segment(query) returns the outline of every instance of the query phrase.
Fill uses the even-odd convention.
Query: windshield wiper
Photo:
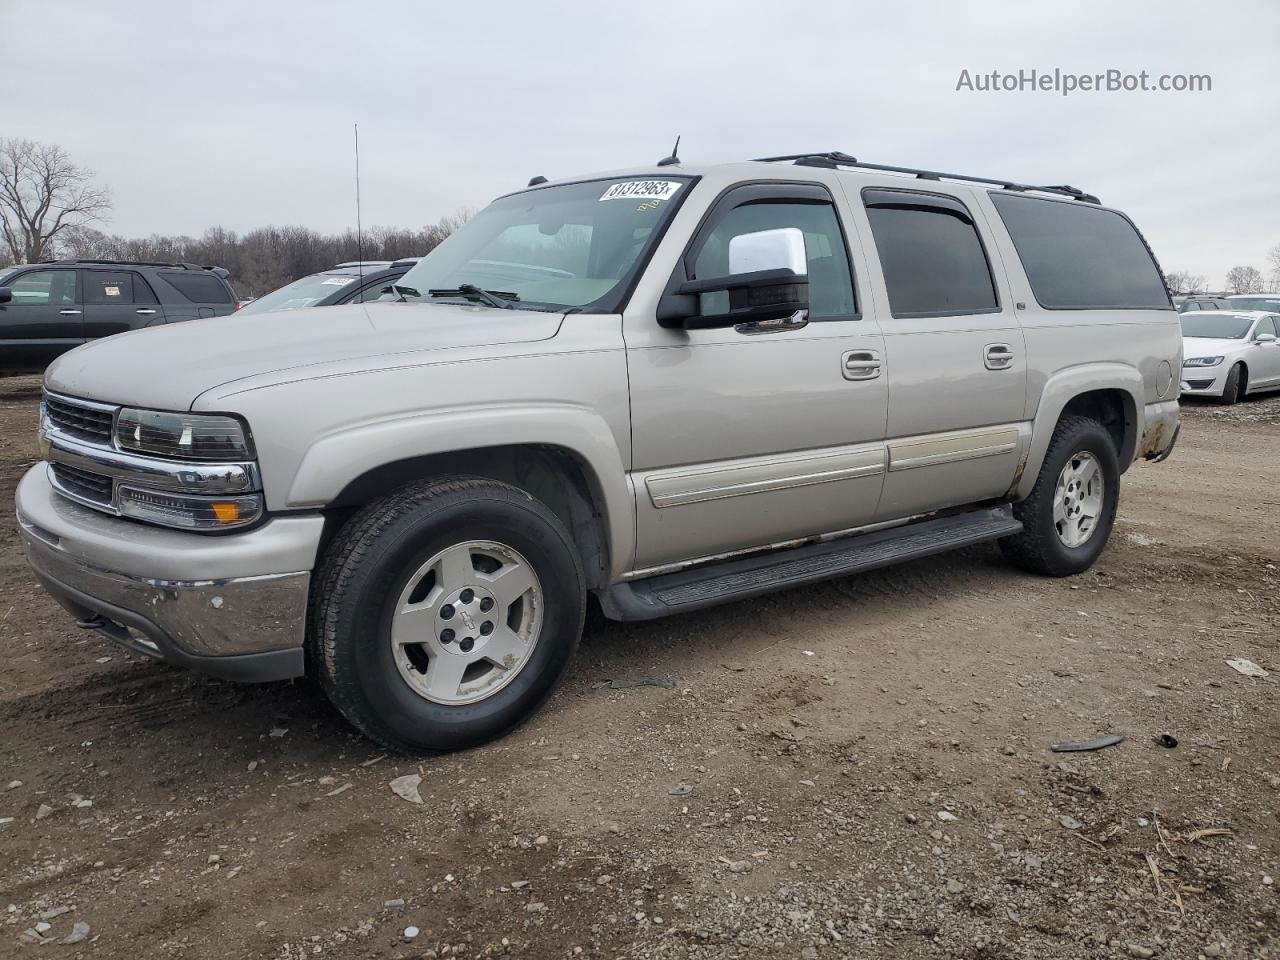
[[[419,291],[411,287],[400,285],[392,284],[386,289],[395,293],[398,297],[400,302],[406,302],[406,297],[421,297]]]
[[[514,309],[512,301],[519,301],[518,293],[501,291],[487,291],[473,284],[463,283],[456,288],[444,289],[429,289],[428,295],[434,297],[461,296],[465,298],[477,300],[495,308],[508,309]]]

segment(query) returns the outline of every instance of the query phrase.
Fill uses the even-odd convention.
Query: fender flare
[[[539,445],[560,448],[578,457],[593,476],[589,477],[600,497],[606,535],[610,576],[616,576],[631,566],[635,549],[634,505],[626,464],[610,427],[593,409],[573,404],[526,403],[471,406],[356,423],[322,436],[304,453],[286,499],[287,509],[312,509],[327,505],[354,480],[377,466],[417,457],[490,447]]]
[[[1143,376],[1136,367],[1118,362],[1097,362],[1068,367],[1052,375],[1045,383],[1034,419],[1031,440],[1023,469],[1013,489],[1013,497],[1019,500],[1029,496],[1036,482],[1055,428],[1065,408],[1076,397],[1092,391],[1109,389],[1122,391],[1128,398],[1124,447],[1117,452],[1122,473],[1134,459],[1138,437],[1142,436],[1145,405],[1145,390]]]

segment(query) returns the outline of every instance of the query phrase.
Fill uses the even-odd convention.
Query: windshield
[[[1232,297],[1227,302],[1228,309],[1253,311],[1280,312],[1280,296],[1273,295],[1269,296],[1241,297]]]
[[[258,313],[307,307],[343,288],[355,283],[358,277],[328,274],[317,274],[302,278],[261,297],[242,307],[239,313]]]
[[[1253,325],[1253,318],[1230,313],[1211,311],[1213,312],[1187,313],[1180,316],[1184,337],[1224,339],[1242,339]]]
[[[638,267],[687,190],[687,178],[645,179],[632,177],[539,188],[501,198],[485,208],[417,264],[398,283],[425,298],[437,290],[436,299],[459,299],[453,292],[465,284],[516,296],[516,308],[551,310],[579,308],[584,312],[616,312]]]

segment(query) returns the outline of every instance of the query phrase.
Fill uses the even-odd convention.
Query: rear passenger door
[[[11,289],[12,301],[0,305],[0,370],[40,368],[61,354],[84,342],[82,310],[78,289],[76,269],[71,268],[32,269],[12,276],[5,284]]]
[[[1023,421],[1026,390],[1026,364],[1022,332],[1007,297],[1002,298],[983,233],[964,196],[898,188],[864,188],[859,195],[882,271],[873,280],[888,373],[887,473],[877,518],[887,520],[1005,495],[1014,481],[1027,431]]]
[[[143,277],[132,270],[81,269],[81,279],[84,303],[84,327],[86,339],[95,339],[138,328],[164,319],[155,295]]]

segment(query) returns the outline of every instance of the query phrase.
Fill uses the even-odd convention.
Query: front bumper
[[[1221,397],[1225,390],[1227,376],[1230,367],[1224,363],[1214,367],[1184,367],[1181,372],[1181,394],[1186,395],[1197,395]]]
[[[39,462],[20,482],[16,496],[18,526],[30,564],[44,588],[84,625],[92,625],[138,653],[236,681],[268,681],[302,675],[308,590],[323,525],[320,515],[279,517],[245,533],[211,536],[144,525],[83,507],[59,495],[50,483],[47,465]]]

